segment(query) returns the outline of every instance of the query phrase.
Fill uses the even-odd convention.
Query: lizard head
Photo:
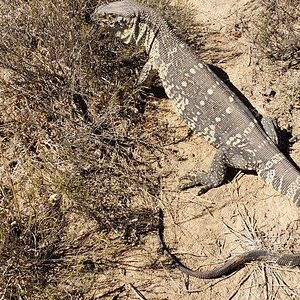
[[[146,34],[151,26],[151,24],[146,24],[149,17],[155,14],[154,10],[149,7],[139,3],[133,1],[127,0],[121,1],[113,2],[103,5],[98,6],[95,10],[91,16],[92,21],[97,25],[104,26],[108,27],[117,37],[121,38],[122,41],[127,44],[133,42],[137,44],[141,44],[145,40]]]
[[[101,5],[97,7],[92,15],[92,19],[96,22],[98,18],[102,16],[102,17],[108,15],[120,16],[128,19],[136,17],[136,14],[140,13],[139,12],[139,10],[142,5],[136,2],[128,0],[122,0],[124,1],[120,1],[112,2],[107,4]]]
[[[126,1],[120,1],[114,2],[104,5],[98,6],[95,10],[91,17],[92,21],[96,24],[106,26],[126,43],[128,43],[132,40],[132,36],[129,36],[131,31],[133,31],[134,25],[139,18],[140,14],[140,9],[139,11],[140,4],[130,1],[124,0]]]
[[[130,1],[118,1],[107,4],[98,6],[95,10],[91,16],[92,21],[97,24],[107,26],[111,28],[115,31],[122,27],[127,27],[132,20],[138,16],[138,11],[134,7],[134,2]]]

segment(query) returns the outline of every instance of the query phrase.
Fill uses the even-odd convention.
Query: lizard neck
[[[147,54],[150,55],[152,51],[152,48],[155,42],[162,40],[164,36],[168,39],[171,38],[172,32],[167,24],[165,20],[151,10],[150,10],[142,14],[131,20],[127,27],[116,29],[115,35],[119,38],[126,44],[134,44],[138,46],[143,46]]]

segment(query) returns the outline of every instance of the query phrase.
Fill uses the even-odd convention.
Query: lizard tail
[[[202,279],[210,279],[217,278],[229,275],[245,266],[248,263],[255,261],[269,261],[277,264],[283,266],[291,266],[293,267],[300,266],[300,253],[282,255],[271,253],[264,249],[252,250],[239,255],[230,259],[223,264],[208,271],[194,270],[191,269],[182,263],[169,249],[164,240],[164,228],[163,219],[164,217],[163,212],[160,208],[158,211],[158,223],[157,230],[158,238],[160,245],[161,249],[164,253],[176,267],[184,273],[190,276]]]
[[[277,153],[271,157],[271,158],[261,165],[257,172],[260,177],[267,183],[271,185],[274,189],[285,195],[295,203],[300,208],[300,173],[286,157],[281,153]]]

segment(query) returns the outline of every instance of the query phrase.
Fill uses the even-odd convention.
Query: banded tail
[[[286,196],[294,202],[296,206],[300,207],[300,173],[282,153],[278,152],[268,160],[261,165],[257,171],[258,175],[267,183],[282,194]]]

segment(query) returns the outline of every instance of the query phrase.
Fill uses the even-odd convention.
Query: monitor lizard
[[[138,83],[142,84],[147,78],[151,70],[157,71],[167,95],[173,102],[174,106],[178,113],[191,129],[202,137],[217,149],[208,172],[199,171],[195,174],[188,174],[182,179],[189,180],[181,185],[181,190],[197,186],[201,187],[199,194],[218,186],[223,182],[228,166],[239,169],[256,171],[258,175],[275,189],[290,199],[299,207],[300,203],[300,173],[288,159],[281,153],[276,144],[276,135],[273,127],[269,126],[271,122],[259,122],[242,101],[212,72],[211,68],[193,53],[189,46],[179,39],[170,28],[167,23],[155,10],[148,6],[134,1],[126,0],[98,6],[90,17],[95,24],[106,25],[126,44],[132,43],[143,46],[149,58],[139,76]],[[253,250],[245,253],[231,260],[220,267],[209,272],[194,271],[182,265],[176,257],[171,254],[163,239],[163,232],[162,213],[160,209],[159,218],[158,235],[161,247],[178,268],[189,275],[201,278],[213,278],[225,275],[250,261],[264,259],[273,257],[278,264],[300,266],[300,254],[281,256],[272,254],[265,250]]]

